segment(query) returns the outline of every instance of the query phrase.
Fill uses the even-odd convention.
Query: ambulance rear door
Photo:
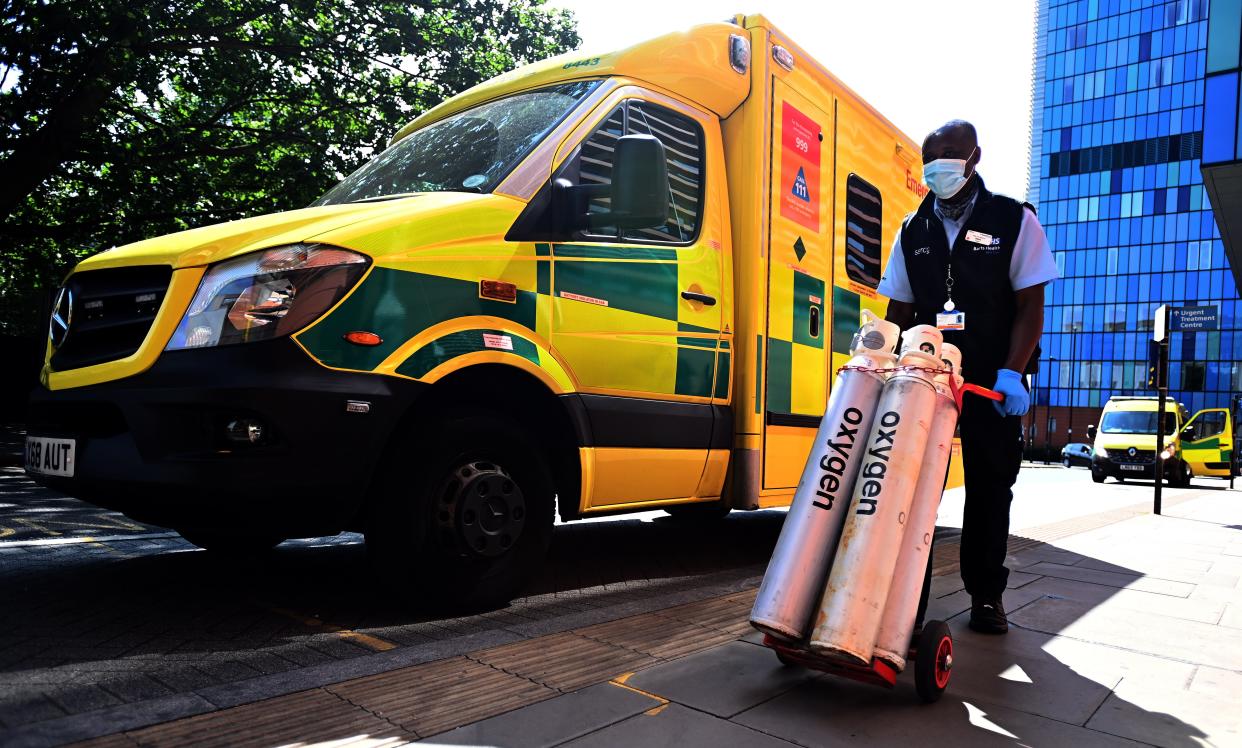
[[[830,333],[826,302],[830,295],[832,264],[832,182],[833,168],[831,96],[820,89],[815,98],[803,94],[790,83],[800,80],[797,74],[773,78],[768,283],[763,409],[763,490],[785,495],[796,486],[826,404],[829,365],[827,337]]]
[[[1198,411],[1183,428],[1181,438],[1181,457],[1190,467],[1194,476],[1211,476],[1228,477],[1231,469],[1233,445],[1233,432],[1230,414],[1227,408],[1215,408]]]

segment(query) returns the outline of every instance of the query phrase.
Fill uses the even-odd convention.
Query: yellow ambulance
[[[1215,477],[1233,479],[1235,472],[1232,416],[1228,408],[1208,408],[1191,415],[1184,405],[1171,398],[1166,398],[1162,444],[1165,456],[1161,474],[1171,485],[1189,487],[1192,477]],[[1153,396],[1114,396],[1105,404],[1098,429],[1095,425],[1088,426],[1088,435],[1093,441],[1091,468],[1093,481],[1101,483],[1111,476],[1120,481],[1130,478],[1154,479],[1157,441],[1158,398]]]
[[[31,406],[26,469],[45,484],[144,521],[173,528],[202,547],[233,551],[269,547],[285,538],[361,530],[381,568],[400,577],[409,591],[478,606],[508,600],[541,563],[555,521],[655,508],[690,517],[788,504],[862,309],[886,310],[876,288],[899,222],[926,195],[917,145],[762,17],[739,16],[605,54],[570,54],[503,74],[442,103],[395,134],[390,146],[308,208],[210,226],[114,248],[81,261],[60,289],[50,323],[47,362]]]

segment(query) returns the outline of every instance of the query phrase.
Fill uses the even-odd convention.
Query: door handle
[[[714,306],[716,303],[716,298],[710,295],[698,292],[686,290],[681,292],[681,297],[689,301],[696,301],[708,306]]]

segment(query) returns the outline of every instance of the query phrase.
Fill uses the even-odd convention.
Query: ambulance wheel
[[[674,520],[688,522],[713,522],[724,518],[730,513],[731,507],[725,503],[719,502],[677,505],[663,508],[665,512]]]
[[[927,621],[920,634],[915,657],[915,670],[914,677],[916,690],[920,699],[925,703],[932,703],[938,701],[947,687],[950,679],[953,665],[953,644],[952,635],[948,625],[942,621]]]
[[[1186,488],[1191,486],[1191,479],[1192,475],[1188,463],[1182,462],[1174,469],[1174,473],[1170,480],[1170,486]]]
[[[368,551],[376,570],[404,600],[418,607],[466,611],[506,606],[541,566],[552,536],[555,485],[538,440],[509,419],[492,415],[465,414],[421,425],[393,449],[365,531]]]
[[[1105,474],[1098,472],[1092,471],[1092,481],[1098,484],[1105,482],[1106,478]]]

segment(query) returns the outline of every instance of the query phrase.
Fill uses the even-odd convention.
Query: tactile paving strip
[[[559,695],[558,691],[517,675],[513,675],[466,657],[456,657],[406,668],[325,687],[327,691],[371,713],[420,736],[426,736]]]
[[[589,685],[609,680],[618,675],[653,665],[661,660],[638,651],[588,638],[573,632],[564,632],[481,651],[467,655],[472,659],[563,692],[574,691]],[[634,622],[646,616],[636,616],[625,620]]]

